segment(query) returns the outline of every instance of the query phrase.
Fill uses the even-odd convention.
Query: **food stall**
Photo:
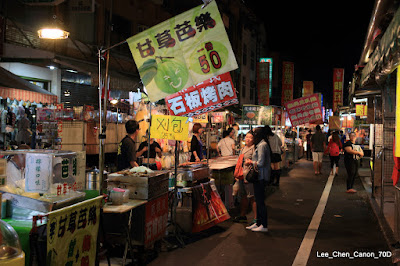
[[[78,168],[85,167],[78,164],[76,153],[72,152],[51,150],[16,150],[14,151],[0,151],[1,176],[6,181],[1,185],[0,190],[3,199],[2,204],[6,211],[2,214],[2,218],[16,230],[19,235],[22,249],[26,255],[25,265],[37,264],[42,265],[56,261],[65,264],[70,260],[68,253],[71,244],[85,248],[79,251],[79,255],[75,258],[83,263],[96,260],[97,235],[100,218],[100,207],[102,196],[94,199],[85,200],[85,193],[78,190],[78,184],[84,183],[84,175],[78,175]]]

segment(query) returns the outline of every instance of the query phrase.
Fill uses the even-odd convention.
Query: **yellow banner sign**
[[[215,0],[203,8],[199,6],[176,16],[130,38],[127,41],[143,83],[146,88],[150,101],[154,102],[167,96],[197,84],[215,76],[235,70],[238,66]]]
[[[367,116],[367,105],[360,104],[356,104],[356,116],[363,117]]]
[[[151,120],[150,134],[152,138],[186,141],[188,140],[189,128],[188,117],[184,117],[164,115],[152,115]]]
[[[49,213],[47,223],[47,265],[94,265],[96,257],[97,239],[98,231],[100,220],[100,207],[102,196],[96,198],[72,205]]]

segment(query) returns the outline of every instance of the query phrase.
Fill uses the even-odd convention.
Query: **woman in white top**
[[[271,128],[267,125],[265,128],[272,154],[271,159],[271,181],[272,185],[277,186],[279,186],[280,176],[281,175],[280,162],[282,161],[281,157],[282,151],[282,143],[281,139],[277,135],[272,132]]]
[[[224,131],[223,135],[223,139],[220,140],[218,144],[218,151],[221,156],[229,156],[234,155],[235,147],[235,142],[233,139],[234,131],[231,127],[227,129],[229,130]]]

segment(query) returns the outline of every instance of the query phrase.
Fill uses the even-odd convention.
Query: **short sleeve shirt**
[[[316,133],[312,135],[311,140],[312,145],[313,149],[313,152],[324,152],[324,147],[323,145],[326,140],[325,136],[326,135],[321,132],[316,132]]]
[[[136,144],[134,140],[128,136],[126,136],[118,145],[118,154],[117,152],[118,168],[117,166],[118,171],[129,168],[131,168],[131,166],[130,162],[135,161],[136,161]]]
[[[158,148],[161,150],[161,146],[155,141],[151,144],[150,145],[150,153],[148,156],[148,152],[144,152],[142,156],[146,157],[145,158],[149,157],[150,158],[156,158],[156,153],[155,149]],[[148,146],[148,142],[146,141],[144,142],[142,142],[139,146],[138,151],[141,151],[143,148]]]
[[[218,144],[218,148],[220,149],[222,157],[223,156],[229,156],[233,155],[233,152],[232,145],[235,145],[235,141],[231,138],[230,137],[226,137],[222,139],[221,139]]]

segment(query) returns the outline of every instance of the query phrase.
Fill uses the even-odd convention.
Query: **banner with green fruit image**
[[[203,9],[199,6],[172,18],[134,36],[130,37],[127,41],[143,83],[146,89],[151,102],[157,101],[181,90],[197,84],[209,78],[237,69],[238,66],[222,20],[215,1],[213,1]]]

